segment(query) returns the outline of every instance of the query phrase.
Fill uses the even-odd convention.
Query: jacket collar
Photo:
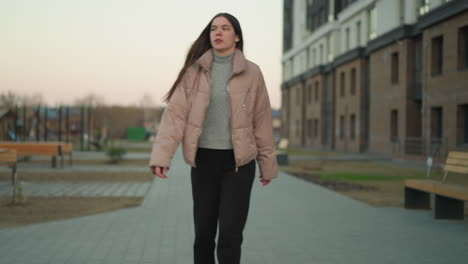
[[[246,67],[246,59],[242,51],[236,48],[234,52],[233,59],[233,65],[232,76],[236,75],[244,71]],[[213,59],[213,49],[210,49],[204,53],[200,58],[196,60],[196,63],[202,67],[205,71],[210,72],[211,72],[211,70]]]

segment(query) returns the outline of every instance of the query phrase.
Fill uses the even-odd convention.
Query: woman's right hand
[[[166,167],[155,166],[151,166],[152,173],[158,176],[159,177],[164,179],[167,178],[167,174],[168,168]]]

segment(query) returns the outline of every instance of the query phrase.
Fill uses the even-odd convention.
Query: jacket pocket
[[[250,86],[247,90],[247,91],[243,98],[242,105],[243,108],[246,108],[248,97],[250,93],[251,88]]]
[[[187,124],[184,134],[182,145],[184,157],[186,161],[192,164],[195,164],[195,158],[198,144],[198,140],[201,133],[201,128],[195,126],[191,124]]]

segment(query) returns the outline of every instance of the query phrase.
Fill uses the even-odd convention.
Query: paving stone
[[[115,183],[46,183],[24,182],[24,190],[27,196],[86,196],[90,197],[105,196],[118,196],[141,197],[146,195],[151,186],[151,183],[133,183],[129,182]],[[0,196],[10,196],[12,193],[12,187],[5,182],[0,182]],[[129,192],[128,189],[134,189],[138,191]]]

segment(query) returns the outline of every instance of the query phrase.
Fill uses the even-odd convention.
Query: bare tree
[[[73,104],[76,106],[82,106],[95,107],[104,106],[105,104],[104,98],[102,96],[95,94],[92,92],[81,98],[76,99]]]
[[[28,106],[33,107],[39,105],[45,105],[45,102],[42,94],[38,93],[36,93],[32,95],[19,95],[11,91],[8,91],[1,94],[0,95],[0,106],[8,108],[12,108],[16,106]]]
[[[0,106],[3,107],[8,108],[12,108],[19,104],[21,100],[20,96],[16,94],[11,91],[8,91],[5,93],[0,94]]]
[[[150,93],[146,91],[141,98],[139,104],[140,107],[143,111],[143,117],[145,121],[149,120],[150,118],[150,109],[154,107],[155,105],[153,97]]]
[[[33,107],[41,105],[46,105],[43,95],[39,93],[34,93],[36,94],[30,95],[31,96],[26,95],[21,98],[21,104],[27,106]]]

